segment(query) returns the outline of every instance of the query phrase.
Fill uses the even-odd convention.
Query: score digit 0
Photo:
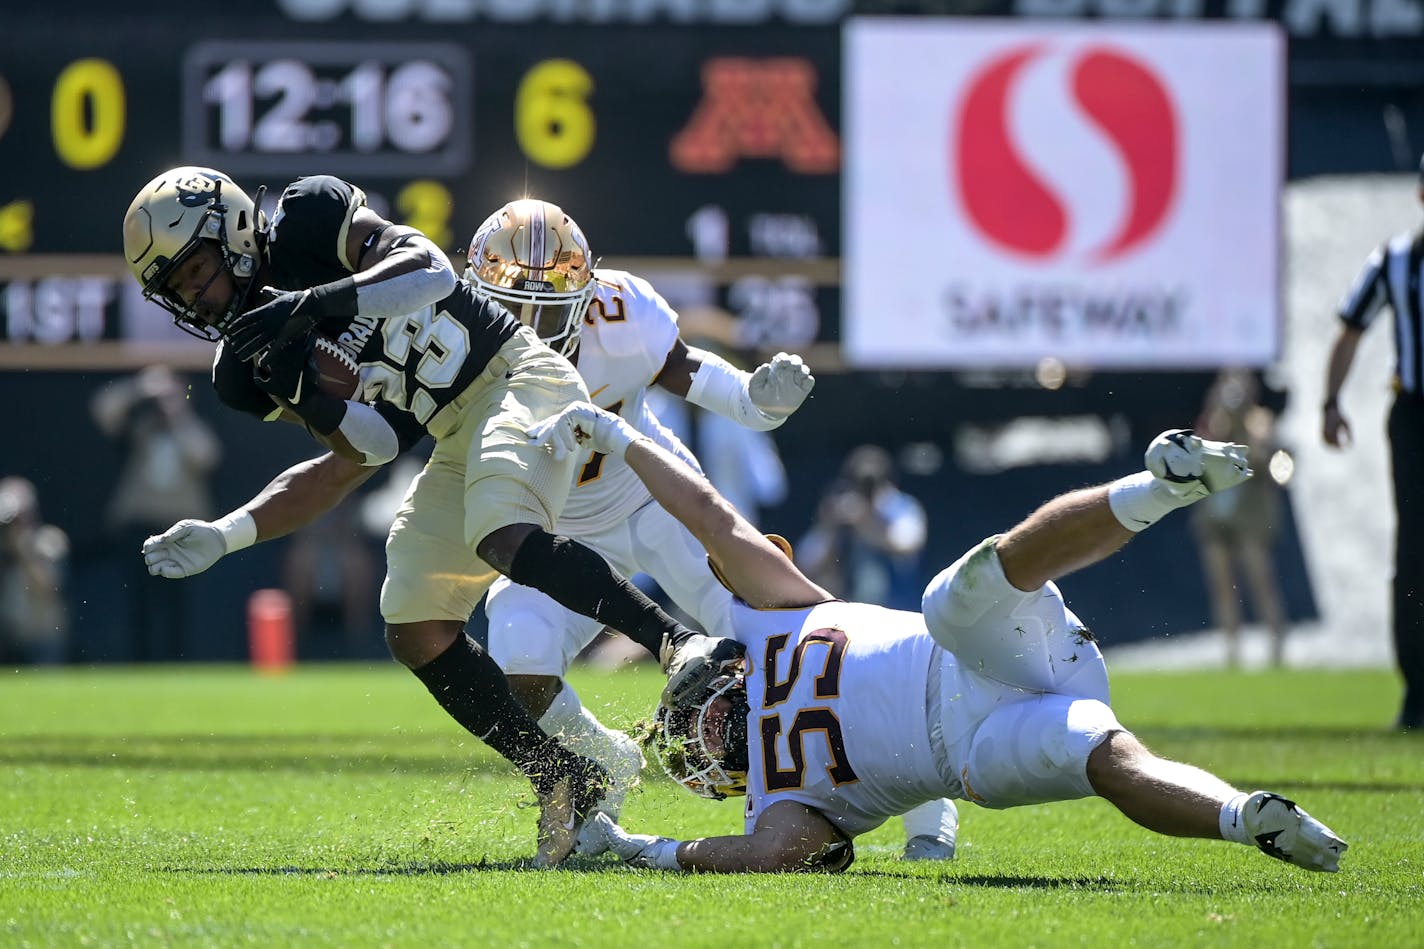
[[[537,64],[525,75],[516,92],[514,108],[516,137],[523,152],[534,163],[551,168],[566,168],[581,162],[592,148],[595,137],[596,122],[587,100],[593,89],[592,77],[579,63],[565,59],[551,59]]]
[[[123,139],[126,116],[126,103],[122,78],[113,65],[104,60],[91,58],[74,61],[61,72],[54,87],[51,112],[52,132],[56,153],[71,169],[88,170],[103,166],[114,156]]]

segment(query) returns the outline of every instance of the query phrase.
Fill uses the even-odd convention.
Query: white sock
[[[566,681],[548,709],[537,723],[550,735],[558,738],[563,745],[577,754],[591,758],[606,766],[617,759],[618,741],[625,736],[605,726],[583,706],[576,693]]]
[[[901,816],[907,839],[919,836],[934,837],[953,842],[956,838],[958,822],[957,810],[953,802],[947,799],[922,803]]]
[[[1244,793],[1239,793],[1223,804],[1219,817],[1219,828],[1223,839],[1249,845],[1253,843],[1248,834],[1243,818],[1242,811],[1250,794]]]

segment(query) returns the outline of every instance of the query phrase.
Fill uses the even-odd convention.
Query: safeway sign
[[[1053,357],[1072,367],[1179,368],[1270,362],[1280,348],[1280,195],[1284,158],[1284,42],[1274,24],[1111,25],[880,18],[851,20],[846,31],[843,336],[847,359],[863,367],[1019,367]]]

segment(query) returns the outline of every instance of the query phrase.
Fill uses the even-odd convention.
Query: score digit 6
[[[536,64],[523,78],[516,92],[514,108],[516,137],[523,152],[534,163],[551,168],[567,168],[583,160],[592,148],[595,138],[596,122],[587,100],[593,89],[592,77],[579,63],[565,59],[552,59]]]

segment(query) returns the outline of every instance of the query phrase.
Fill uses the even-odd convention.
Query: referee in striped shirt
[[[1394,236],[1372,253],[1339,306],[1340,330],[1329,356],[1323,410],[1323,441],[1336,448],[1349,440],[1350,428],[1340,409],[1339,394],[1362,335],[1386,305],[1392,310],[1396,358],[1393,385],[1396,395],[1388,418],[1397,523],[1392,612],[1396,658],[1406,687],[1397,728],[1424,730],[1424,390],[1421,386],[1421,371],[1424,367],[1424,327],[1420,327],[1424,306],[1421,273],[1424,262],[1424,228]],[[1424,157],[1420,160],[1419,198],[1424,202]]]

